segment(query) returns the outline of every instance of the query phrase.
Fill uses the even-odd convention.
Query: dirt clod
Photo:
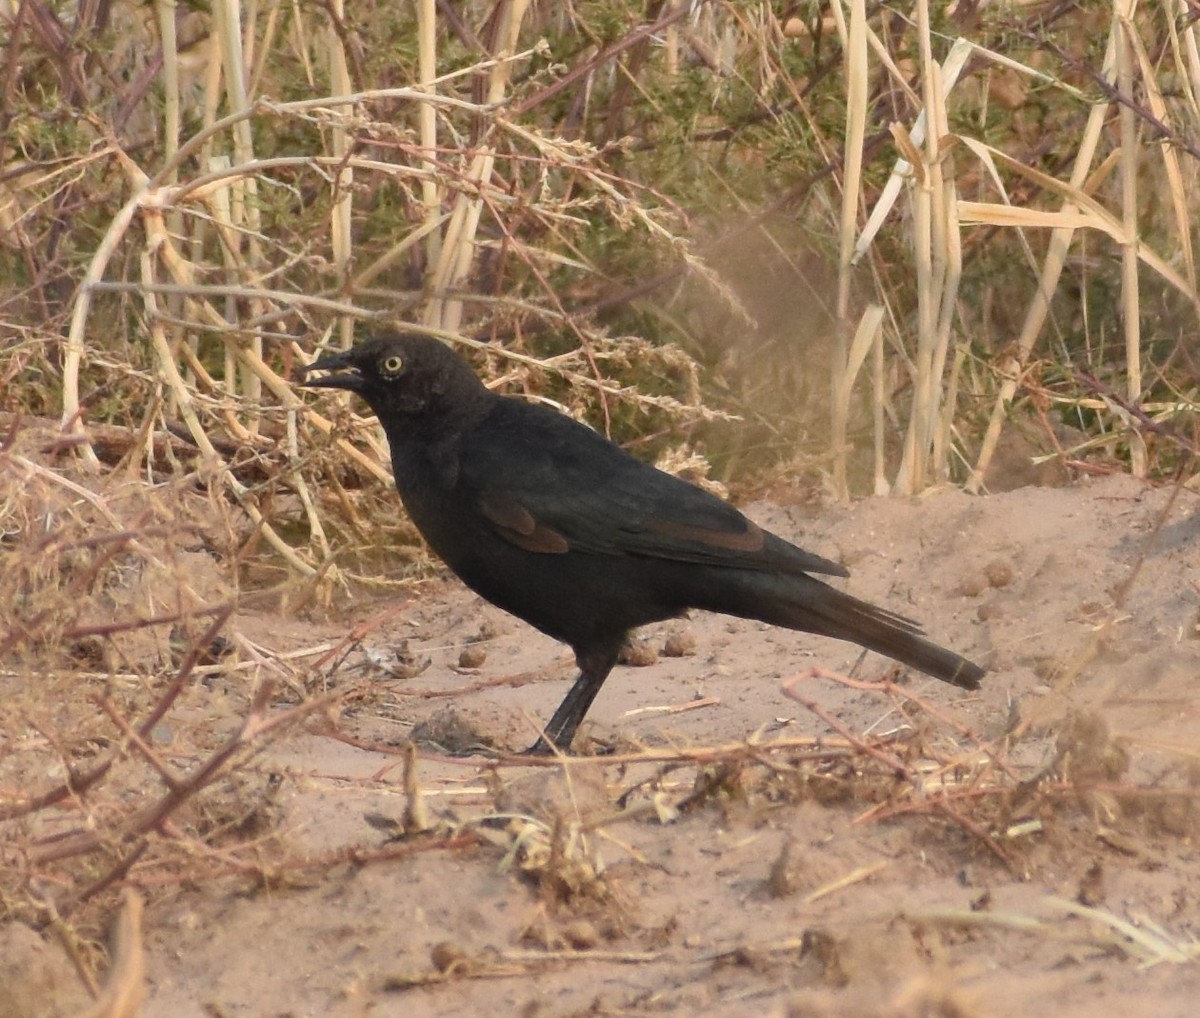
[[[662,654],[667,657],[675,658],[689,656],[696,653],[697,642],[694,632],[690,629],[674,630],[667,635],[662,648]]]
[[[1014,577],[1013,566],[1007,561],[998,559],[990,562],[986,565],[984,571],[989,585],[994,588],[1001,588],[1009,586],[1013,581]]]
[[[458,666],[464,669],[478,669],[484,665],[488,657],[486,649],[476,643],[463,648],[459,655]]]
[[[376,602],[320,617],[243,606],[220,628],[238,651],[183,682],[178,701],[159,718],[151,710],[174,678],[168,625],[102,637],[114,653],[73,659],[41,630],[0,671],[0,863],[5,923],[54,948],[66,934],[105,987],[104,932],[122,886],[145,894],[145,1017],[304,1013],[451,1018],[481,1014],[789,1015],[986,1018],[1053,1010],[1057,1018],[1192,1013],[1200,989],[1193,920],[1200,884],[1197,856],[1200,718],[1192,707],[1200,659],[1191,582],[1200,572],[1200,547],[1185,540],[1149,557],[1120,607],[1094,618],[1079,608],[1127,581],[1168,493],[1114,477],[1088,487],[971,499],[946,491],[917,502],[872,499],[797,518],[773,505],[749,508],[756,521],[825,555],[866,547],[844,589],[920,621],[932,638],[990,667],[981,689],[970,695],[913,674],[902,689],[864,685],[852,671],[859,649],[827,639],[704,614],[661,628],[691,632],[705,653],[612,674],[589,714],[610,755],[587,756],[587,729],[569,757],[516,758],[484,750],[489,740],[517,750],[532,743],[575,677],[568,649],[514,621],[486,649],[487,675],[464,676],[456,665],[491,610],[451,581],[431,583],[394,618],[361,636],[355,627],[380,615]],[[320,705],[299,724],[220,759],[212,786],[174,803],[236,733],[268,730],[301,700]],[[54,598],[51,637],[110,616]],[[24,587],[54,567],[56,591],[72,577],[45,555],[24,560]],[[423,670],[399,684],[385,670],[400,641]],[[158,578],[135,605],[166,605],[184,586]],[[17,952],[0,937],[0,1014],[15,980],[4,963]],[[97,597],[128,590],[138,575],[122,566],[120,584],[97,576]],[[208,615],[189,620],[188,644],[209,648]],[[272,676],[278,692],[247,725],[254,698]],[[37,1001],[14,1015],[56,1015],[47,989]],[[988,565],[1010,559],[1012,577],[996,586]],[[981,577],[974,601],[955,593],[962,577]],[[1195,511],[1181,498],[1162,534]],[[424,740],[408,767],[400,749],[412,735]],[[394,820],[419,801],[426,821]],[[60,786],[64,790],[42,810],[30,805]],[[73,1018],[90,1005],[83,999],[61,1010]],[[77,538],[104,533],[98,517]],[[117,617],[140,619],[127,599]],[[705,706],[683,711],[695,689]],[[1113,622],[1097,645],[1096,623]],[[28,667],[35,650],[50,666]]]
[[[455,755],[467,754],[492,744],[491,736],[477,727],[472,720],[451,705],[439,711],[427,720],[416,725],[412,731],[412,742]]]
[[[626,641],[622,648],[618,657],[619,664],[635,667],[645,667],[655,664],[658,660],[658,651],[645,639],[634,637]]]
[[[434,967],[440,972],[450,974],[466,970],[470,965],[470,957],[459,945],[448,941],[442,941],[432,947],[430,953],[430,959]]]

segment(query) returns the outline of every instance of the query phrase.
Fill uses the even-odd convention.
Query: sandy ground
[[[273,743],[252,772],[270,784],[276,852],[292,861],[347,849],[344,864],[291,872],[267,889],[236,880],[149,889],[146,917],[147,1016],[191,1016],[764,1015],[1193,1015],[1200,990],[1200,816],[1193,792],[1200,781],[1200,516],[1195,493],[1153,489],[1118,476],[1064,488],[1028,488],[982,499],[944,490],[916,500],[868,500],[843,508],[777,500],[745,508],[757,522],[851,568],[848,590],[923,621],[930,635],[990,669],[981,692],[968,695],[920,675],[899,675],[904,689],[936,709],[938,717],[889,695],[806,674],[818,666],[866,680],[898,675],[889,662],[844,644],[702,613],[642,632],[654,662],[616,669],[598,699],[576,745],[619,754],[539,767],[495,757],[528,745],[575,675],[566,650],[447,580],[430,582],[408,600],[362,597],[338,619],[238,615],[233,629],[276,653],[328,644],[368,618],[385,616],[323,681],[367,689],[330,721]],[[1002,753],[1010,772],[1003,808],[965,794],[956,807],[974,829],[927,805],[955,775],[930,763],[960,757],[963,777],[978,772],[984,745]],[[402,745],[424,739],[416,773],[430,833],[397,838],[405,807]],[[863,733],[888,737],[907,777],[854,748]],[[731,746],[721,762],[696,763],[689,753]],[[757,754],[751,743],[785,746]]]

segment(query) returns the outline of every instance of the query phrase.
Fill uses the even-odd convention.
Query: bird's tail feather
[[[797,597],[794,587],[787,600],[775,599],[769,618],[763,619],[774,624],[849,641],[894,659],[941,680],[966,689],[978,689],[985,670],[958,654],[932,642],[923,635],[920,625],[912,620],[855,598],[811,577],[812,589],[806,584],[803,596]]]

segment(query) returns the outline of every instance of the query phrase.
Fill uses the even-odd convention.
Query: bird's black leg
[[[580,674],[546,726],[543,735],[525,751],[525,755],[550,755],[556,746],[560,751],[568,751],[578,727],[613,667],[625,638],[624,634],[614,642],[577,649],[576,658]]]

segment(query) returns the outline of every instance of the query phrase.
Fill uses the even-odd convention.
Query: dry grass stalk
[[[346,117],[337,119],[332,125],[330,133],[332,156],[341,163],[332,182],[333,196],[331,215],[331,250],[336,277],[340,288],[345,288],[351,270],[353,250],[353,222],[354,168],[348,163],[353,145],[353,134],[346,128],[353,111],[351,106],[332,107],[336,113],[345,113]],[[327,30],[327,40],[330,84],[335,94],[349,95],[353,90],[346,53],[338,28],[345,24],[346,13],[344,0],[332,0],[330,6],[331,20]],[[340,347],[349,346],[353,331],[353,318],[344,315],[340,321]],[[328,557],[328,545],[324,553]]]
[[[1036,935],[1052,943],[1080,944],[1106,952],[1115,950],[1139,962],[1140,969],[1159,964],[1192,964],[1200,953],[1200,943],[1185,941],[1171,935],[1149,917],[1139,917],[1138,923],[1132,923],[1103,908],[1094,908],[1061,898],[1047,896],[1038,915],[996,910],[963,911],[955,910],[932,910],[906,914],[905,919],[921,925],[942,925],[965,928],[996,928]],[[1090,920],[1090,927],[1081,931],[1073,918]]]
[[[418,775],[416,746],[409,744],[404,751],[403,781],[406,799],[403,818],[401,826],[404,834],[410,836],[431,830],[433,826],[426,810]]]
[[[921,58],[926,137],[915,177],[910,183],[917,292],[917,332],[913,400],[895,490],[908,495],[918,491],[930,480],[941,479],[946,473],[949,443],[937,433],[941,419],[942,379],[961,270],[961,250],[955,206],[957,197],[952,166],[945,163],[942,139],[950,134],[939,64],[933,59],[928,3],[917,2],[917,34]]]
[[[1001,387],[968,488],[981,489],[983,475],[996,449],[1011,400],[1022,382],[1024,367],[1045,322],[1066,261],[1075,230],[1084,226],[1102,229],[1121,245],[1123,253],[1126,353],[1131,365],[1130,384],[1140,357],[1140,342],[1137,336],[1139,292],[1135,262],[1138,258],[1152,267],[1167,282],[1186,295],[1195,308],[1197,293],[1189,240],[1183,244],[1185,275],[1180,276],[1166,260],[1149,251],[1137,232],[1137,142],[1134,106],[1127,102],[1121,106],[1122,144],[1118,151],[1123,167],[1122,222],[1092,199],[1088,176],[1102,139],[1102,127],[1109,110],[1105,104],[1093,105],[1080,141],[1069,183],[1047,178],[989,148],[987,159],[990,166],[993,157],[1065,198],[1059,218],[1032,210],[1010,210],[1002,219],[994,206],[987,210],[997,218],[987,219],[976,203],[959,202],[963,222],[1003,222],[1008,225],[1053,227],[1054,231],[1024,323],[1016,343],[1016,354],[1004,364]],[[1111,26],[1101,77],[1119,90],[1124,79],[1125,97],[1131,96],[1125,46],[1138,49],[1136,30],[1120,11]],[[1163,146],[1165,171],[1178,223],[1179,215],[1178,161],[1174,155],[1167,156]],[[1134,457],[1144,464],[1144,453],[1140,438],[1134,436]],[[1165,115],[1166,109],[1150,99],[1154,116]],[[1194,46],[1194,25],[1187,30]],[[977,152],[983,153],[977,143],[968,142]],[[1140,376],[1136,387],[1141,398]],[[1152,98],[1158,89],[1151,86]]]
[[[1119,111],[1121,161],[1120,165],[1122,224],[1127,241],[1122,246],[1122,275],[1121,296],[1129,393],[1130,399],[1136,401],[1142,394],[1141,342],[1140,329],[1140,291],[1138,277],[1137,239],[1139,235],[1139,206],[1138,183],[1139,172],[1138,125],[1135,112],[1130,103],[1123,103]],[[1133,99],[1134,63],[1131,39],[1126,30],[1135,5],[1127,0],[1114,0],[1114,29],[1116,36],[1117,89],[1125,98]],[[1146,449],[1141,436],[1135,431],[1131,436],[1131,467],[1135,477],[1144,477],[1146,473]]]
[[[136,892],[127,888],[123,896],[123,906],[117,920],[113,938],[113,961],[103,993],[97,1002],[76,1018],[135,1018],[142,1013],[142,1004],[146,995],[144,952],[142,934],[143,901]]]
[[[822,885],[806,895],[803,900],[805,904],[811,904],[823,898],[868,879],[891,865],[890,860],[880,860],[872,864],[857,868],[841,877]]]
[[[490,84],[486,107],[421,89],[387,89],[291,103],[246,105],[197,132],[151,177],[118,151],[134,195],[112,220],[94,255],[74,308],[64,365],[64,420],[77,421],[80,373],[87,347],[83,338],[95,295],[126,292],[140,295],[169,412],[178,413],[197,446],[219,471],[229,463],[212,438],[211,393],[230,401],[218,409],[220,422],[238,443],[253,444],[261,430],[258,410],[264,397],[285,406],[289,445],[299,452],[302,419],[324,433],[332,429],[324,415],[304,407],[278,370],[264,359],[261,332],[231,325],[230,301],[246,302],[260,324],[320,308],[338,315],[344,327],[363,310],[349,302],[266,287],[257,198],[250,182],[267,180],[270,172],[316,170],[330,177],[335,220],[333,261],[338,289],[346,285],[350,255],[346,235],[354,173],[392,175],[401,186],[413,177],[432,185],[436,178],[425,168],[358,157],[348,138],[360,148],[363,133],[387,134],[386,126],[363,118],[363,103],[398,99],[418,103],[420,110],[490,118],[515,62],[523,57],[513,53],[522,11],[513,8],[499,35],[500,56],[486,63]],[[437,154],[438,193],[455,193],[453,210],[402,239],[358,276],[368,282],[423,237],[444,226],[431,308],[443,307],[456,324],[464,305],[453,293],[472,265],[482,209],[501,215],[510,198],[493,181],[496,156],[485,147],[466,168],[450,172],[450,160]],[[288,473],[303,510],[319,565],[292,547],[262,511],[256,494],[225,469],[224,482],[268,542],[296,573],[327,584],[339,578],[317,504],[302,470]],[[258,160],[246,145],[252,117],[319,119],[334,139],[334,155]],[[494,119],[490,131],[498,141],[506,134],[535,149],[537,161],[569,166],[572,173],[586,173],[587,149],[554,143],[526,129]],[[129,228],[140,220],[149,240],[139,257],[140,284],[114,284],[103,279],[113,258],[130,243]],[[182,315],[224,339],[224,377],[213,374],[180,328]],[[233,161],[209,161],[204,173],[174,185],[184,160],[227,132],[235,138]],[[206,285],[200,280],[212,270],[198,259],[204,231],[212,226],[219,232],[224,267],[233,285]],[[626,197],[604,176],[590,178],[614,204]],[[520,253],[548,289],[551,284],[536,267],[543,254],[520,245]],[[382,479],[386,474],[382,463],[354,451],[360,465]],[[628,399],[633,393],[601,381],[598,391]],[[638,210],[642,222],[673,241],[652,216]],[[649,401],[661,409],[684,409],[664,396]],[[345,58],[336,47],[330,59],[344,70]],[[93,466],[98,465],[92,448],[82,448]],[[546,362],[526,356],[523,361],[539,368]],[[577,373],[573,378],[596,385],[596,380]],[[401,156],[417,151],[401,143]],[[197,230],[189,246],[186,232]]]
[[[832,386],[831,423],[834,489],[839,498],[848,498],[847,461],[847,429],[851,388],[857,375],[852,348],[846,339],[849,329],[852,258],[859,206],[868,93],[868,68],[865,0],[851,0],[848,27],[839,3],[831,6],[846,46],[846,100],[847,116],[841,210],[840,249]],[[865,330],[860,321],[859,333]]]
[[[288,710],[275,710],[274,666],[260,657],[245,674],[246,686],[255,688],[239,718],[227,695],[210,693],[199,677],[227,679],[225,667],[200,666],[221,649],[233,605],[205,568],[201,537],[216,549],[221,515],[187,485],[150,489],[112,473],[102,485],[83,473],[76,479],[38,463],[40,436],[17,432],[0,452],[0,523],[9,545],[0,563],[0,584],[12,594],[0,602],[0,639],[7,668],[0,675],[5,707],[0,744],[0,895],[10,916],[61,928],[70,939],[89,940],[77,930],[94,925],[94,907],[105,908],[116,888],[136,885],[151,871],[183,879],[207,856],[220,872],[245,872],[238,855],[257,860],[259,846],[224,843],[218,816],[263,785],[252,761],[266,744],[335,702],[341,693],[306,699]],[[136,903],[130,904],[108,992],[99,1002],[97,1014],[134,1015],[140,986]]]
[[[33,675],[75,712],[55,719],[16,696],[22,753],[54,778],[36,785],[4,773],[0,826],[35,830],[26,854],[73,917],[123,883],[148,887],[231,876],[264,883],[290,873],[479,843],[469,828],[384,848],[356,846],[309,860],[260,861],[255,840],[222,845],[190,823],[189,810],[238,774],[254,778],[255,749],[336,699],[306,700],[279,719],[264,713],[271,682],[290,683],[295,698],[341,645],[305,671],[241,642],[240,664],[203,666],[234,600],[197,589],[187,568],[177,569],[171,599],[156,589],[116,603],[134,575],[170,572],[177,545],[211,537],[238,563],[263,539],[292,574],[331,584],[333,549],[395,511],[391,498],[372,504],[364,481],[386,482],[385,456],[370,421],[332,402],[327,415],[293,394],[288,372],[318,344],[345,345],[352,320],[401,315],[472,349],[486,349],[505,382],[569,403],[544,387],[547,377],[612,407],[647,407],[692,420],[716,415],[661,395],[642,399],[602,370],[613,351],[638,368],[653,352],[608,336],[590,312],[628,304],[597,288],[621,272],[590,247],[594,237],[624,240],[671,265],[631,289],[667,308],[666,284],[688,275],[736,309],[739,296],[690,245],[685,213],[644,155],[662,140],[644,125],[669,123],[662,75],[702,82],[708,106],[686,130],[689,160],[670,160],[690,195],[712,187],[713,207],[758,229],[801,204],[816,233],[840,238],[832,473],[845,493],[850,407],[871,355],[876,488],[913,489],[949,471],[958,396],[993,406],[971,479],[977,488],[1022,392],[1101,421],[1066,457],[1131,434],[1135,470],[1151,466],[1138,434],[1196,410],[1194,383],[1172,379],[1176,398],[1139,402],[1153,375],[1137,324],[1159,285],[1198,305],[1190,226],[1195,150],[1175,125],[1195,117],[1200,83],[1199,26],[1173,9],[1140,11],[1116,2],[1098,80],[1040,68],[961,36],[946,46],[920,4],[915,29],[856,4],[832,9],[843,51],[797,74],[798,50],[814,33],[784,34],[768,11],[721,3],[667,5],[654,20],[624,27],[579,54],[521,52],[520,37],[545,30],[544,10],[522,3],[504,6],[482,60],[463,59],[428,0],[417,5],[417,67],[412,87],[374,88],[341,0],[322,8],[272,6],[262,18],[228,0],[181,31],[194,46],[181,54],[174,9],[155,5],[162,61],[163,106],[135,131],[78,92],[79,133],[40,149],[10,103],[36,91],[38,69],[74,55],[27,50],[29,34],[12,33],[0,179],[0,243],[20,261],[35,299],[3,315],[21,341],[0,369],[0,387],[21,411],[26,372],[62,349],[61,387],[46,390],[69,429],[138,395],[116,452],[82,443],[83,459],[187,479],[131,507],[112,472],[98,484],[63,461],[61,437],[30,447],[18,434],[2,450],[4,533],[16,517],[23,549],[0,564],[5,586],[25,598],[5,605],[3,684]],[[592,760],[503,760],[498,766],[637,769],[628,792],[646,803],[579,826],[541,824],[530,843],[557,866],[583,857],[581,835],[643,817],[669,823],[682,810],[786,781],[844,786],[849,802],[879,796],[860,822],[910,815],[956,826],[1018,873],[1038,824],[1088,803],[1190,799],[1192,791],[1081,777],[1082,737],[1032,777],[1013,761],[1030,719],[993,745],[892,686],[877,694],[927,727],[889,739],[858,734],[651,750]],[[1072,300],[1063,275],[1093,253],[1078,250],[1083,230],[1122,255],[1125,378],[1064,396],[1034,377],[1051,310]],[[957,301],[959,274],[973,271],[958,245],[977,226],[1022,253],[1035,279],[1013,340],[968,353]],[[971,128],[973,92],[1004,74],[1047,90],[1057,110],[1082,111],[1055,170],[1012,129]],[[186,767],[159,740],[199,679],[233,675],[260,686],[230,726]],[[718,146],[749,180],[765,149],[739,146],[754,132],[794,144],[762,179],[803,147],[824,154],[783,197],[748,195],[705,156]],[[869,162],[881,142],[864,134],[884,95],[896,103],[898,170],[877,198]],[[581,350],[544,358],[519,342],[534,330],[575,335]],[[76,288],[64,345],[46,277]],[[846,81],[844,116],[823,119],[822,75]],[[76,218],[100,239],[77,241],[74,260],[49,256]],[[401,210],[372,238],[363,211],[373,199]],[[854,290],[849,266],[870,252],[874,289]],[[820,190],[844,135],[842,194]],[[168,492],[187,502],[196,488],[207,501],[194,515],[163,508]],[[905,186],[912,206],[908,224],[882,230]],[[1167,197],[1168,232],[1145,213],[1155,189]],[[123,793],[151,788],[155,800],[142,811],[121,809]],[[38,917],[50,906],[4,890],[5,903]],[[904,464],[888,463],[888,434],[907,435]],[[31,873],[0,865],[5,888],[26,888]],[[741,89],[747,107],[730,128],[723,105]],[[612,96],[611,132],[585,115]],[[166,436],[177,416],[200,457]],[[292,137],[273,155],[253,144],[273,132]],[[290,229],[306,208],[318,208],[319,230]],[[179,659],[163,651],[173,626],[186,630]],[[1119,145],[1103,131],[1118,103]],[[1060,688],[1086,665],[1086,657],[1063,668]],[[281,86],[279,61],[303,69]],[[873,212],[851,248],[860,207]],[[480,95],[466,100],[466,77],[480,81]],[[772,235],[779,263],[795,253]],[[25,764],[0,749],[0,769]],[[669,32],[663,58],[650,41]],[[95,81],[122,80],[115,64]],[[421,802],[412,759],[409,792]],[[37,532],[41,514],[60,529]],[[464,4],[468,21],[488,10]]]
[[[802,136],[811,150],[833,153],[828,138],[843,136],[842,192],[832,201],[807,185],[839,246],[832,456],[833,487],[845,494],[852,398],[862,370],[852,370],[848,325],[860,305],[886,309],[874,351],[870,402],[875,421],[876,485],[908,490],[947,476],[973,437],[961,431],[958,400],[997,397],[972,482],[979,487],[1043,328],[1079,225],[1101,225],[1071,219],[1076,194],[1103,188],[1105,167],[1121,167],[1120,216],[1105,210],[1103,227],[1124,252],[1127,400],[1135,406],[1143,394],[1136,323],[1148,281],[1135,279],[1134,254],[1161,273],[1178,256],[1183,293],[1196,295],[1188,221],[1189,165],[1173,123],[1196,107],[1197,27],[1114,3],[1101,84],[1121,108],[1122,140],[1112,154],[1100,150],[1105,103],[1096,103],[1076,139],[1070,184],[1057,181],[1065,203],[1048,251],[1035,255],[1019,220],[956,198],[963,179],[982,172],[1006,199],[1005,183],[1021,173],[1041,189],[1019,137],[986,135],[987,144],[1007,152],[1014,165],[998,164],[961,131],[984,165],[950,162],[942,138],[975,112],[976,92],[1004,74],[1047,90],[1069,110],[1087,97],[1076,82],[1089,68],[1064,52],[1057,72],[1023,63],[1020,28],[1007,36],[987,21],[943,43],[920,5],[914,27],[901,28],[860,4],[830,11],[843,51],[804,79],[793,68],[813,29],[778,24],[770,13],[717,2],[701,6],[693,19],[677,4],[549,70],[544,49],[521,51],[520,42],[559,25],[528,5],[466,5],[460,17],[490,30],[470,65],[431,0],[414,9],[415,87],[374,90],[370,63],[340,2],[319,11],[218,5],[211,18],[193,12],[184,32],[205,42],[181,56],[176,23],[164,6],[155,8],[164,63],[155,81],[162,85],[161,152],[123,151],[117,129],[103,146],[0,179],[1,212],[17,236],[94,165],[122,165],[133,193],[103,221],[71,313],[60,406],[65,425],[78,428],[80,373],[102,345],[84,337],[96,315],[132,316],[111,278],[126,258],[142,270],[134,292],[170,294],[139,309],[154,337],[167,414],[180,406],[180,384],[192,392],[193,431],[220,427],[243,441],[259,434],[264,403],[294,407],[279,366],[291,356],[276,330],[349,340],[351,320],[385,308],[451,333],[466,329],[502,338],[535,327],[575,332],[588,368],[569,381],[600,383],[600,411],[610,420],[609,394],[629,392],[605,383],[593,353],[604,332],[562,298],[578,280],[588,288],[608,271],[587,249],[587,230],[630,228],[677,262],[663,279],[687,273],[734,306],[738,296],[689,246],[668,193],[645,177],[635,154],[652,149],[640,135],[627,151],[615,143],[633,95],[652,106],[664,74],[681,89],[680,61],[696,63],[716,111],[737,87],[756,93],[777,137]],[[980,222],[1000,226],[1041,270],[1015,349],[994,350],[997,372],[957,339],[967,331],[956,316],[963,229]],[[874,292],[855,293],[850,266],[876,247],[901,182],[915,172],[921,180],[911,189],[916,308],[876,261]],[[1170,199],[1174,249],[1137,238],[1132,209],[1149,198],[1131,171],[1149,137]],[[868,160],[879,144],[864,131],[884,96],[895,96],[907,163],[876,199]],[[295,474],[312,550],[289,553],[272,520],[260,513],[264,536],[298,574],[313,576],[331,549],[304,472]],[[555,106],[578,89],[583,112],[615,65],[612,128],[569,135]],[[272,202],[291,190],[323,208],[324,239],[289,234],[287,218],[272,219]],[[399,197],[404,213],[386,237],[363,242],[361,200],[382,188]],[[833,130],[812,94],[842,69],[844,116]],[[251,136],[276,130],[304,139],[285,154],[260,159]],[[302,69],[304,101],[254,99],[262,91],[286,98],[279,60]],[[1161,50],[1184,89],[1178,101],[1147,54]],[[325,431],[325,420],[299,409],[288,425],[302,450],[306,423]],[[895,432],[906,434],[903,463],[880,470]],[[424,254],[417,279],[401,288],[394,280],[416,250]],[[735,186],[713,183],[745,215],[756,211]],[[231,401],[217,417],[197,398],[217,391]],[[1129,420],[1113,429],[1130,440],[1138,463],[1146,459]],[[712,139],[699,126],[692,144],[698,162]],[[856,243],[853,226],[862,207],[873,211]],[[259,508],[252,495],[229,485],[251,515]],[[664,31],[668,42],[660,55],[647,41]],[[164,348],[177,362],[177,379],[163,366]],[[134,224],[148,225],[142,259]],[[475,79],[477,101],[465,100],[467,78]],[[217,366],[209,339],[216,336],[224,357]],[[629,174],[615,171],[613,157],[628,158]],[[201,125],[189,138],[180,137],[187,122]],[[583,8],[566,20],[587,25]]]

